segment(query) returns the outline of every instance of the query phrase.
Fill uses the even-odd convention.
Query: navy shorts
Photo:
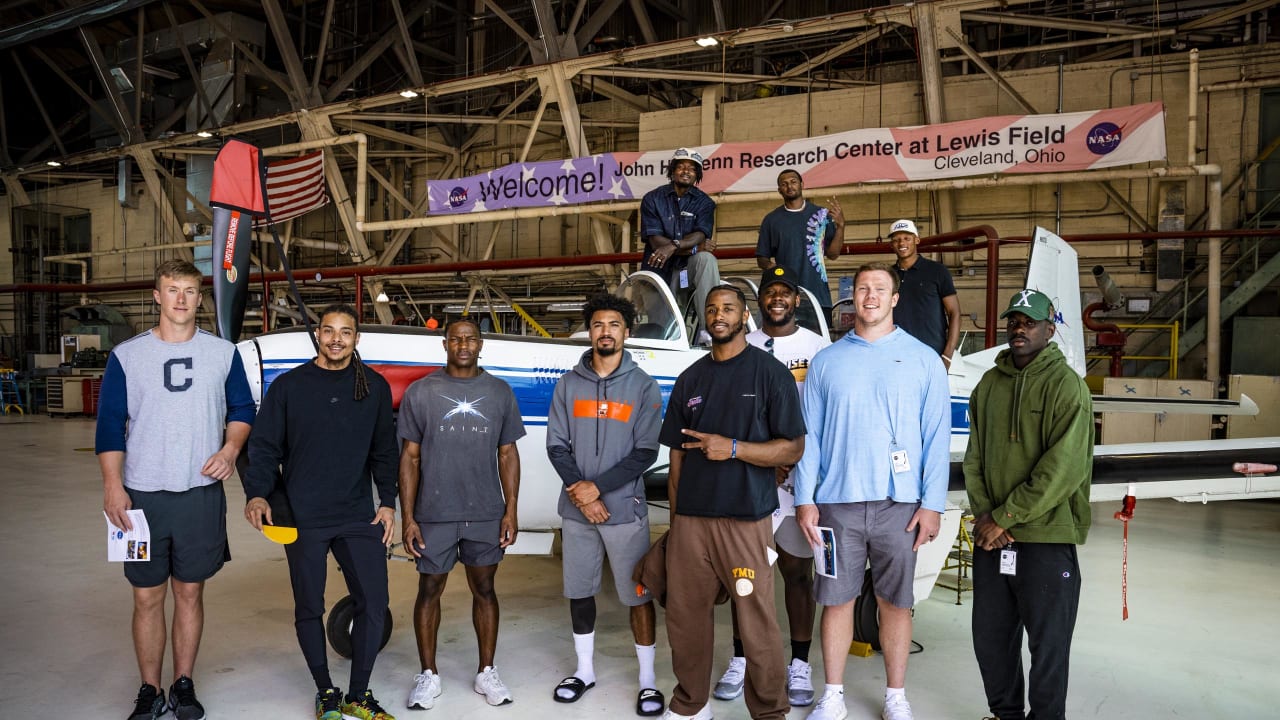
[[[226,529],[226,501],[222,482],[215,482],[182,492],[159,491],[147,492],[126,488],[134,509],[143,509],[151,536],[148,562],[123,562],[126,579],[135,587],[153,587],[165,584],[170,577],[186,583],[198,583],[207,580],[219,571],[225,562],[231,560]]]

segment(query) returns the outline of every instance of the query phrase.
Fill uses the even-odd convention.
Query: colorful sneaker
[[[318,691],[315,698],[315,713],[317,720],[342,720],[342,714],[341,710],[343,695],[341,690],[336,687],[331,687],[324,690]]]
[[[733,657],[728,667],[714,688],[713,695],[717,700],[732,700],[743,694],[746,668],[745,657]]]
[[[174,714],[176,720],[205,720],[205,710],[196,698],[193,681],[188,676],[182,676],[175,681],[169,692],[169,708]]]
[[[409,695],[407,707],[411,709],[431,709],[434,705],[436,698],[440,696],[442,692],[441,677],[427,668],[415,676],[415,685]]]
[[[793,658],[787,670],[788,674],[787,688],[790,705],[798,707],[806,707],[814,702],[814,690],[811,679],[812,670],[810,664],[798,658]]]
[[[134,710],[127,720],[156,720],[168,712],[164,692],[158,688],[149,684],[143,684],[138,691]]]
[[[826,692],[817,703],[807,720],[842,720],[848,716],[848,712],[845,702],[845,696],[843,692]]]
[[[886,700],[882,714],[882,720],[913,720],[913,714],[909,703],[904,696],[898,695]]]
[[[513,702],[510,692],[499,676],[496,667],[489,666],[476,675],[473,688],[476,693],[484,696],[487,703],[493,706],[505,705]]]
[[[347,694],[341,709],[342,714],[358,720],[396,720],[393,716],[385,711],[375,698],[371,690],[366,690],[358,697]]]

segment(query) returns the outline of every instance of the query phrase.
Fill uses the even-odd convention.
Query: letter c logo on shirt
[[[184,367],[187,371],[193,370],[193,359],[189,357],[187,358],[176,358],[166,361],[164,365],[164,385],[167,390],[171,392],[183,392],[191,388],[193,381],[189,375],[182,378],[182,384],[178,384],[175,380],[173,368],[176,366]]]

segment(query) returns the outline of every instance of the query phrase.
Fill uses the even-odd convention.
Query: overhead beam
[[[404,65],[410,79],[415,86],[423,85],[423,78],[420,66],[418,62],[414,44],[410,37],[407,23],[399,0],[389,0],[396,20],[396,24],[404,52]]]
[[[936,4],[924,3],[913,7],[912,20],[917,31],[919,63],[921,74],[925,122],[929,124],[940,124],[946,122],[938,33],[940,26]],[[940,189],[933,193],[934,219],[934,231],[938,233],[951,232],[956,226],[955,212],[950,190]]]
[[[623,0],[605,0],[588,18],[575,33],[575,41],[579,50],[583,49],[591,42],[604,26],[611,16],[621,7]]]
[[[493,0],[480,0],[483,5],[487,7],[525,43],[532,46],[539,41],[534,38],[517,23]]]
[[[195,124],[198,129],[204,128],[206,118],[212,122],[213,105],[206,92],[202,76],[196,67],[184,38],[181,26],[177,21],[170,4],[168,1],[162,3],[162,7],[170,24],[176,35],[178,45],[195,89],[196,109]]]
[[[644,0],[629,0],[632,11],[636,21],[641,31],[642,37],[647,44],[652,44],[657,43],[657,36],[652,22],[649,16]]]
[[[92,33],[84,27],[79,27],[77,31],[89,57],[92,66],[99,81],[119,120],[118,126],[127,129],[121,137],[123,144],[130,144],[140,139],[140,133],[135,132],[136,124],[123,100],[114,80],[107,68],[106,62],[100,47]],[[141,92],[141,88],[135,88],[135,91]]]
[[[1240,16],[1267,9],[1278,4],[1280,0],[1250,0],[1206,15],[1178,26],[1178,30],[1182,32],[1210,27],[1226,22]]]
[[[1120,23],[1110,23],[1089,21],[1066,18],[1054,18],[1022,15],[1014,13],[1001,13],[978,11],[961,12],[961,20],[993,24],[998,24],[1089,32],[1103,35],[1116,34],[1124,35],[1142,33],[1147,29]]]
[[[64,72],[58,63],[54,62],[40,47],[33,46],[29,49],[38,58],[84,101],[86,106],[113,127],[122,138],[127,137],[127,129],[121,126],[115,117],[101,109],[98,102],[94,99]]]
[[[301,107],[296,101],[302,98],[296,98],[297,94],[286,79],[282,79],[279,72],[269,67],[254,53],[252,49],[236,38],[236,34],[231,31],[198,0],[189,0],[192,6],[199,12],[225,37],[232,42],[233,46],[267,79],[277,86],[294,104],[295,109]]]
[[[871,42],[883,36],[885,30],[883,25],[862,33],[794,67],[787,70],[780,74],[781,78],[794,77],[807,74],[810,70]]]
[[[312,77],[309,88],[309,95],[319,97],[319,82],[325,63],[329,37],[331,33],[332,19],[334,7],[334,0],[326,0],[326,4],[318,47],[314,64]]]
[[[303,68],[302,63],[292,36],[291,28],[277,0],[259,0],[265,15],[279,54],[284,65],[289,84],[292,88],[290,95],[294,102],[294,108],[298,109],[320,103],[320,98],[311,96],[309,83]]]
[[[386,28],[378,39],[323,93],[324,102],[332,102],[350,85],[379,57],[396,41],[396,34],[392,33]],[[405,19],[407,23],[415,22],[424,15],[431,4],[431,0],[422,0],[405,13]],[[397,92],[394,97],[399,97]]]
[[[57,146],[61,155],[66,156],[67,152],[40,97],[16,50],[11,52],[12,58],[47,129],[53,141]]]
[[[378,125],[352,120],[343,120],[342,124],[357,132],[362,132],[368,135],[412,147],[439,152],[448,155],[453,153],[454,149],[423,137],[393,130]]]

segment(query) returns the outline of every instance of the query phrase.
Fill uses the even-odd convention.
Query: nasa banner
[[[809,189],[872,182],[916,181],[991,174],[1069,172],[1166,160],[1164,104],[1153,103],[1078,113],[1001,116],[924,126],[864,129],[796,140],[716,144],[695,148],[704,157],[704,178],[698,187],[709,193],[776,191],[778,172],[789,168],[799,171]],[[465,178],[428,181],[429,214],[456,214],[513,208],[633,200],[666,183],[667,165],[675,149],[643,152],[616,152],[565,160],[517,163]]]

